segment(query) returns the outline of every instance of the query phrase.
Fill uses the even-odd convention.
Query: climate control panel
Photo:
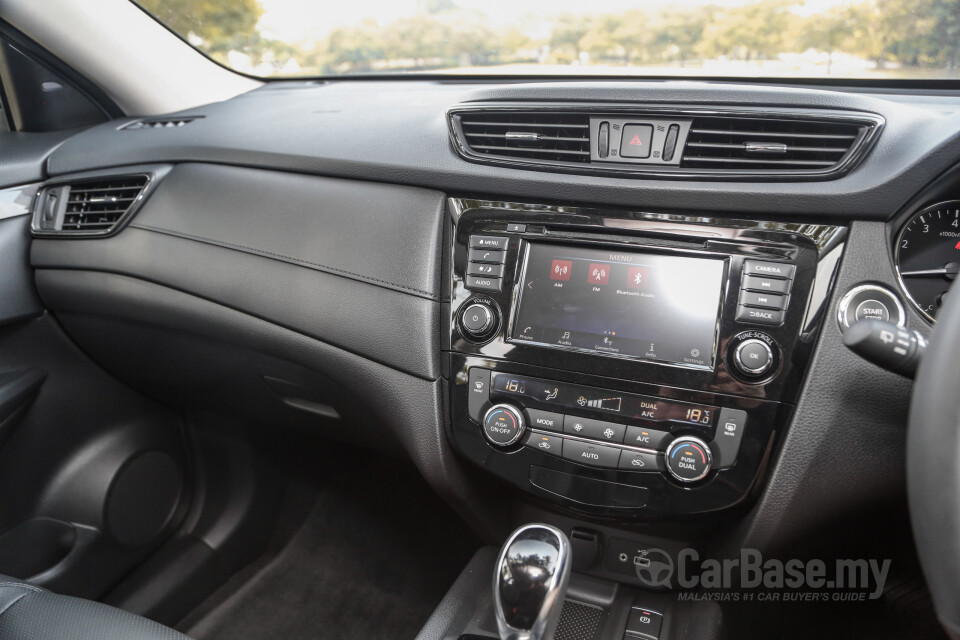
[[[618,385],[578,374],[570,375],[576,382],[561,380],[516,364],[509,367],[487,360],[453,356],[456,383],[453,389],[453,442],[461,454],[522,489],[581,511],[641,518],[715,511],[739,502],[747,493],[770,446],[783,406],[775,402],[657,387],[628,380]],[[752,343],[743,341],[745,354]]]

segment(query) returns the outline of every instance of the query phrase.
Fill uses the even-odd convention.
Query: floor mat
[[[405,468],[377,465],[328,478],[320,485],[309,516],[287,545],[242,585],[228,585],[229,593],[218,592],[211,598],[217,604],[191,623],[185,632],[198,640],[267,640],[330,639],[397,640],[414,638],[479,544],[463,523],[433,494],[419,476]]]

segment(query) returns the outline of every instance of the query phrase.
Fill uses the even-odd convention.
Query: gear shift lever
[[[542,524],[530,524],[517,529],[503,545],[497,563],[493,583],[496,618],[501,640],[551,640],[556,629],[571,570],[570,545],[564,533],[554,527]]]

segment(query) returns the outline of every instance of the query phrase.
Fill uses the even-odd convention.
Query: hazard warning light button
[[[653,133],[653,126],[646,124],[629,124],[624,125],[621,139],[620,156],[626,158],[649,158],[651,154],[651,144]]]

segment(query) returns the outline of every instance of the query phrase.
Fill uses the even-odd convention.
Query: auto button
[[[620,449],[615,447],[593,444],[576,440],[566,439],[563,444],[562,458],[590,466],[615,469],[618,465],[620,456]]]

